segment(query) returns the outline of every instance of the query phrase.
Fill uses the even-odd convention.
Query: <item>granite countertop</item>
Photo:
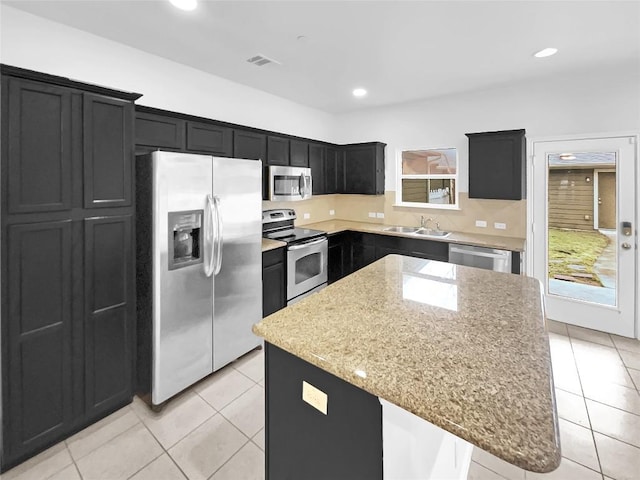
[[[515,465],[534,472],[550,472],[560,464],[560,447],[548,337],[546,332],[541,286],[535,279],[446,263],[396,255],[389,255],[299,302],[268,317],[253,327],[253,331],[267,341],[338,377],[402,408]]]
[[[387,232],[383,229],[392,225],[350,221],[344,220],[330,220],[304,225],[304,228],[316,229],[325,231],[329,234],[337,233],[349,230],[367,233],[371,233],[422,239],[452,243],[464,244],[478,246],[501,249],[520,252],[524,251],[524,246],[525,240],[520,238],[498,236],[457,232],[453,232],[447,237],[425,237],[414,235],[407,233]]]
[[[287,245],[286,243],[281,241],[264,238],[262,238],[262,252],[264,252],[278,248],[283,247]]]

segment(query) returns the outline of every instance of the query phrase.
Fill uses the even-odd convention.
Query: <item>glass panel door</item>
[[[559,321],[627,336],[635,336],[635,267],[636,263],[635,208],[635,144],[630,137],[541,142],[534,142],[534,232],[533,236],[534,276],[542,281],[545,289],[545,301],[548,317]]]

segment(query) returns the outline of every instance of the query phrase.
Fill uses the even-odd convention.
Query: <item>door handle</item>
[[[213,231],[214,217],[213,219],[214,201],[211,195],[207,195],[205,209],[205,213],[203,229],[204,230],[203,234],[204,246],[203,252],[204,256],[203,261],[203,268],[205,276],[209,277],[213,274],[215,245]]]
[[[223,223],[221,218],[220,205],[220,198],[217,196],[213,196],[213,204],[215,209],[216,225],[216,247],[215,266],[213,270],[213,274],[216,275],[220,272],[222,265],[223,232]]]
[[[304,174],[305,173],[301,173],[299,181],[299,189],[301,198],[303,199],[305,198],[306,188],[306,178]],[[300,182],[302,182],[302,186],[300,186]]]

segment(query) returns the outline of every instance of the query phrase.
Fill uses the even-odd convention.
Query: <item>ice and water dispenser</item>
[[[202,224],[203,210],[196,210],[194,211],[169,212],[168,216],[169,244],[169,270],[173,270],[202,262],[201,248],[202,236]]]

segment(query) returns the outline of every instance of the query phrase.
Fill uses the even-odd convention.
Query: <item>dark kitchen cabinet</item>
[[[325,193],[330,194],[342,193],[344,190],[344,174],[343,151],[335,147],[327,147],[325,151]]]
[[[199,152],[211,154],[215,156],[228,157],[232,156],[233,150],[233,129],[209,123],[187,121],[186,126],[186,149],[189,151]]]
[[[290,142],[290,165],[298,167],[309,167],[309,158],[310,154],[309,149],[309,143],[305,141],[295,140],[291,139]]]
[[[72,194],[72,170],[71,91],[67,88],[14,78],[7,78],[3,84],[4,93],[3,99],[8,106],[3,111],[3,122],[6,134],[3,143],[8,144],[8,161],[2,175],[9,178],[5,185],[9,192],[3,199],[8,202],[8,212],[12,214],[67,210],[71,208]]]
[[[267,342],[265,348],[265,408],[266,478],[272,480],[296,479],[313,480],[383,480],[383,452],[382,407],[378,398],[351,384]],[[301,394],[303,382],[308,383],[326,394],[328,398],[327,414],[323,414],[304,400]]]
[[[271,136],[267,136],[267,165],[284,166],[288,166],[290,163],[290,155],[289,139],[283,137]]]
[[[263,252],[263,272],[262,276],[263,286],[263,318],[285,307],[287,302],[286,281],[286,250],[283,246],[275,249]]]
[[[355,194],[363,194],[380,195],[384,194],[384,177],[385,173],[384,160],[384,150],[385,144],[377,142],[372,143],[354,144],[345,146],[344,175],[345,182],[344,189],[344,193]]]
[[[309,144],[309,167],[311,168],[312,182],[312,195],[318,195],[329,193],[326,191],[325,176],[325,147],[318,144]]]
[[[233,141],[233,157],[246,159],[261,160],[265,163],[267,152],[267,139],[266,135],[258,133],[236,129],[234,132]]]
[[[136,146],[145,147],[151,147],[151,149],[185,150],[185,120],[168,116],[137,111],[135,121],[135,140]]]
[[[377,235],[357,232],[351,232],[351,271],[354,272],[372,263],[376,260],[376,236]]]
[[[84,255],[85,339],[86,405],[88,416],[93,417],[104,411],[110,411],[130,400],[133,377],[132,364],[135,317],[135,268],[134,249],[132,243],[132,214],[127,215],[89,218],[84,220],[85,242]]]
[[[351,272],[351,244],[349,231],[335,234],[329,235],[328,240],[328,283],[330,284],[342,278]]]
[[[63,78],[2,65],[1,220],[1,292],[2,340],[2,472],[131,401],[132,392],[135,291],[135,261],[133,255],[133,102],[139,95],[84,84]]]
[[[383,235],[377,235],[375,240],[376,246],[376,259],[382,258],[389,254],[396,254],[448,262],[448,243],[424,239],[420,239]]]
[[[465,134],[469,139],[469,198],[518,200],[526,198],[526,175],[525,130],[512,130],[508,131],[477,133],[471,133]]]
[[[133,121],[134,113],[133,104],[129,101],[104,97],[84,92],[83,107],[83,134],[84,208],[124,207],[132,205],[133,161],[134,156],[133,141]]]

